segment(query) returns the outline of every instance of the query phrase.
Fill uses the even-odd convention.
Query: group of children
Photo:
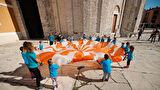
[[[111,65],[112,61],[110,60],[108,55],[106,53],[104,56],[105,60],[101,61],[99,64],[103,66],[103,70],[104,74],[102,78],[102,81],[106,81],[104,80],[108,81],[111,75]],[[123,48],[125,52],[124,56],[125,56],[123,60],[124,61],[127,57],[127,65],[122,68],[129,68],[130,64],[130,63],[133,59],[133,55],[134,47],[132,44],[131,47],[129,42],[127,42],[125,47],[123,42],[121,48]],[[107,80],[106,78],[107,75]]]
[[[117,41],[115,36],[113,40],[112,41],[110,36],[106,37],[106,35],[103,35],[100,39],[100,36],[96,36],[98,37],[94,40],[100,42],[105,42],[105,38],[106,38],[108,43],[111,42],[115,45],[116,45],[116,41]],[[84,33],[82,38],[85,39],[86,39],[86,35]],[[92,40],[92,36],[89,36],[89,40]]]
[[[21,52],[22,56],[22,57],[24,60],[24,61],[30,72],[32,77],[33,78],[31,79],[36,78],[36,82],[37,90],[40,90],[44,87],[40,86],[40,81],[44,79],[41,74],[39,69],[38,68],[38,62],[41,66],[42,64],[43,63],[39,60],[34,52],[34,47],[33,43],[29,42],[25,42],[24,41],[23,46],[20,47]],[[53,90],[55,87],[58,88],[57,78],[58,74],[57,68],[58,70],[59,66],[58,65],[53,63],[53,60],[49,59],[51,60],[48,60],[48,65],[50,76],[50,77],[52,80],[53,85],[55,86],[52,87],[54,87]],[[44,49],[43,48],[42,42],[40,40],[40,50]],[[55,81],[56,85],[54,85],[54,84]]]
[[[31,74],[32,78],[36,78],[36,81],[37,89],[40,89],[44,87],[40,86],[40,81],[44,79],[41,75],[40,70],[38,68],[38,62],[41,65],[43,65],[41,61],[39,60],[34,52],[34,50],[38,50],[35,48],[34,47],[33,43],[29,42],[24,42],[22,47],[20,47],[21,53],[25,63],[29,70]],[[48,65],[50,76],[50,77],[52,80],[53,86],[54,88],[58,88],[57,78],[58,74],[57,68],[58,70],[59,66],[56,64],[54,64],[52,59],[49,59],[48,61]],[[104,60],[100,62],[100,65],[104,66],[103,67],[104,77],[103,75],[102,81],[108,80],[106,81],[108,81],[110,76],[111,76],[111,65],[112,61],[110,60],[108,55],[106,53],[104,56],[105,60]],[[122,68],[129,68],[130,63],[133,59],[133,56],[134,46],[130,45],[129,41],[128,43],[127,41],[126,46],[124,44],[126,43],[122,43],[121,49],[122,48],[123,48],[125,52],[125,53],[124,57],[125,56],[123,60],[125,60],[127,57],[127,65]],[[54,37],[51,32],[49,36],[48,37],[49,42],[50,40],[50,45],[52,45],[54,41]],[[99,35],[96,40],[96,41],[103,42],[104,42],[106,37],[104,36],[101,38],[99,38]],[[43,50],[43,42],[41,41],[39,41],[40,45],[39,43],[39,50]],[[107,42],[111,42],[111,40],[110,36],[108,37],[107,38]],[[113,44],[116,44],[116,40],[115,36],[113,41],[112,39]],[[86,37],[87,36],[83,35],[83,39],[86,39]],[[92,40],[92,36],[90,36],[89,39]],[[55,85],[54,86],[54,81],[57,84]],[[63,39],[59,39],[60,42]],[[106,78],[107,75],[107,79]]]

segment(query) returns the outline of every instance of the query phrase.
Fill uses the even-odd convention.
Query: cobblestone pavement
[[[129,69],[124,69],[119,67],[126,65],[126,61],[124,61],[117,63],[113,63],[112,66],[115,66],[112,68],[112,72],[111,79],[107,82],[101,82],[101,77],[102,79],[103,74],[102,70],[90,69],[82,71],[78,80],[77,80],[73,77],[77,75],[76,71],[73,75],[73,76],[69,74],[71,69],[76,67],[77,64],[70,64],[70,67],[64,65],[60,68],[65,70],[67,70],[60,73],[67,72],[69,72],[64,75],[60,75],[58,78],[59,84],[59,88],[56,90],[110,90],[160,90],[160,58],[160,42],[152,43],[151,43],[146,39],[150,36],[147,34],[143,34],[142,37],[140,41],[136,41],[136,37],[128,38],[118,38],[118,46],[119,44],[120,46],[121,42],[126,42],[128,41],[132,43],[130,44],[135,46],[134,56],[134,60],[131,63],[131,65]],[[23,60],[20,53],[19,48],[22,44],[25,41],[21,41],[7,44],[0,45],[0,90],[31,90],[35,88],[35,80],[30,79],[28,71],[26,71],[27,69],[23,63]],[[46,87],[42,90],[45,90],[50,89],[51,82],[52,81],[48,78],[41,82],[42,85]],[[38,46],[38,40],[29,40],[32,42],[37,46]],[[44,43],[44,46],[47,47],[47,43]],[[41,71],[44,72],[48,72],[46,71]],[[116,65],[117,68],[115,68]]]

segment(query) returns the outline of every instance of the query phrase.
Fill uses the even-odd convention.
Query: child
[[[38,90],[43,88],[44,87],[40,87],[40,81],[44,79],[45,78],[42,78],[41,74],[38,68],[38,63],[40,63],[42,62],[38,59],[37,58],[36,54],[34,52],[34,48],[33,43],[29,42],[25,43],[23,43],[23,47],[25,48],[27,52],[26,51],[26,55],[28,62],[28,67],[31,72],[33,72],[33,73],[36,77],[36,82],[37,88]]]
[[[115,36],[113,41],[112,41],[115,46],[116,44],[116,38]]]
[[[63,41],[63,39],[62,39],[58,42],[62,43]]]
[[[50,46],[53,45],[53,44],[54,39],[53,41],[54,37],[51,32],[48,37],[48,39],[50,42]]]
[[[125,49],[124,43],[122,43],[121,48]]]
[[[107,75],[107,80],[108,82],[110,75],[111,77],[111,65],[112,61],[110,60],[108,55],[106,53],[104,56],[105,60],[101,61],[100,64],[101,66],[102,64],[103,68],[104,75],[102,79],[102,81],[105,81],[106,77],[107,74],[108,76]]]
[[[63,40],[65,43],[67,41],[66,37],[64,37]]]
[[[86,35],[84,33],[83,35],[83,39],[86,39]]]
[[[92,40],[92,36],[90,34],[89,39],[90,40]]]
[[[38,47],[35,46],[34,49],[35,51],[38,50]]]
[[[125,49],[124,47],[125,55],[129,52],[129,48],[130,44],[131,43],[127,42],[126,45]],[[126,55],[123,60],[123,62],[126,58]]]
[[[111,40],[110,36],[108,37],[107,38],[107,42],[110,42]]]
[[[127,56],[127,66],[122,67],[124,68],[129,68],[130,63],[133,59],[133,56],[134,46],[130,46],[130,50],[126,56]]]
[[[73,40],[72,36],[71,38],[70,36],[69,41],[72,42]]]
[[[42,50],[43,50],[43,42],[41,41],[39,41],[39,49]]]
[[[125,50],[125,54],[127,54],[129,52],[129,48],[130,44],[128,41],[126,44]]]
[[[98,36],[96,40],[96,41],[100,42],[100,37]]]
[[[53,64],[53,63],[52,59],[49,59],[48,62],[49,74],[50,72],[50,77],[52,80],[53,88],[56,88],[54,87],[58,88],[57,78],[58,74],[57,68],[58,70],[59,66],[57,64]],[[54,81],[56,84],[57,85],[54,85]]]
[[[26,56],[26,52],[24,48],[23,47],[22,45],[20,48],[20,49],[22,57],[24,60],[24,62],[26,65],[28,67],[28,61]],[[36,78],[33,73],[29,70],[31,74],[31,78],[34,79],[32,78]],[[26,42],[25,41],[25,43],[26,43]],[[28,68],[28,69],[29,69],[30,68]]]
[[[101,38],[101,42],[104,42],[105,41],[104,36]]]

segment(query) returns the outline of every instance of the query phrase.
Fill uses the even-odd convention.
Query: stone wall
[[[37,4],[39,12],[42,25],[44,34],[44,36],[46,39],[50,31],[51,32],[55,33],[56,32],[55,27],[53,15],[52,9],[52,5],[51,0],[37,0]]]
[[[47,37],[49,32],[66,34],[67,35],[80,35],[80,33],[86,33],[88,36],[91,35],[99,33],[100,34],[110,35],[112,30],[113,18],[115,13],[117,15],[117,19],[115,29],[115,33],[117,34],[118,33],[122,35],[120,36],[127,36],[128,33],[134,32],[139,24],[141,20],[142,12],[144,8],[145,0],[37,0],[37,3],[39,12],[45,38],[46,37]],[[24,37],[27,37],[27,31],[25,31],[25,26],[21,25],[23,21],[22,19],[19,23],[20,24],[19,26]],[[18,18],[20,14],[16,14]],[[16,11],[17,9],[15,11],[19,13],[21,12]]]
[[[145,8],[143,7],[145,2],[144,0],[143,3],[142,0],[127,0],[126,2],[126,6],[125,6],[123,18],[121,27],[120,32],[121,36],[124,37],[125,37],[134,32],[135,26],[136,25],[138,26],[138,23],[136,24],[137,21],[139,22],[139,18],[140,20],[142,15],[140,12],[139,14],[141,3],[142,3],[142,7],[141,8]]]
[[[122,5],[123,0],[103,0],[102,5],[102,9],[101,20],[100,29],[100,33],[103,33],[109,35],[111,34],[113,21],[115,7],[118,6],[121,11]],[[120,11],[119,14],[117,14],[116,28],[114,29],[118,29],[119,23],[119,18],[121,14],[120,15]]]

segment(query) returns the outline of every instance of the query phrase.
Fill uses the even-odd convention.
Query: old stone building
[[[156,8],[152,8],[150,9],[145,11],[145,13],[143,23],[145,23],[145,26],[151,28],[159,27],[160,29],[160,7],[154,7]]]
[[[10,41],[9,37],[10,38],[15,38],[15,40],[22,39],[26,39],[45,38],[47,37],[49,32],[65,34],[66,35],[80,35],[80,33],[84,33],[88,35],[112,35],[124,37],[128,36],[130,33],[137,32],[137,30],[141,21],[141,18],[143,13],[145,2],[145,0],[0,0],[0,12],[1,10],[0,17],[0,39],[4,38]],[[6,22],[7,19],[9,19],[10,23]],[[11,27],[12,25],[12,28],[8,28]]]

